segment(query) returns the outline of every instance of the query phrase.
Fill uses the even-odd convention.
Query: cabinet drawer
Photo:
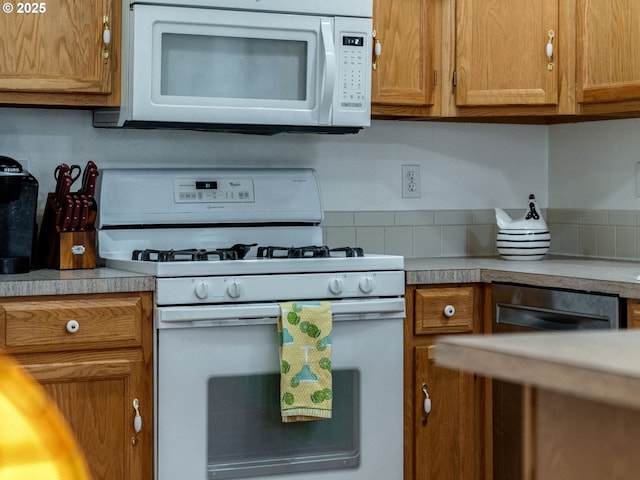
[[[83,297],[79,298],[19,300],[0,302],[0,312],[4,325],[4,346],[11,352],[40,351],[55,351],[136,346],[141,344],[142,299],[138,296],[130,295],[121,297]]]
[[[463,286],[461,287],[440,287],[417,289],[415,293],[415,335],[441,333],[473,332],[475,288],[471,286]]]

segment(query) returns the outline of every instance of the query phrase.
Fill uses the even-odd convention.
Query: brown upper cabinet
[[[440,2],[432,0],[374,0],[374,44],[378,45],[380,55],[373,54],[374,68],[372,72],[372,111],[374,115],[409,116],[436,116],[440,114],[438,67],[441,61],[440,50],[440,22],[437,18],[440,14]]]
[[[504,121],[539,118],[540,123],[640,115],[640,57],[632,54],[640,43],[640,2],[633,0],[527,0],[515,2],[506,0],[374,0],[374,28],[382,46],[382,53],[373,72],[372,113],[379,116],[478,119],[482,117]]]
[[[574,30],[571,26],[571,10],[567,2],[560,0],[526,0],[515,2],[508,0],[456,0],[455,23],[455,58],[452,82],[452,101],[454,105],[448,112],[457,116],[492,115],[543,115],[570,114],[574,112],[571,75],[572,71],[572,38]]]
[[[580,107],[580,113],[591,114],[640,111],[640,56],[636,52],[640,45],[640,3],[636,0],[577,0],[577,100]]]
[[[121,6],[119,0],[88,0],[81,2],[70,0],[59,0],[55,2],[9,2],[4,4],[4,12],[0,17],[0,103],[9,104],[90,106],[119,104],[120,80],[119,60],[120,56]],[[105,30],[109,30],[110,42],[106,47],[104,34]]]

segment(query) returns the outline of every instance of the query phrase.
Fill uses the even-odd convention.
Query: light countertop
[[[622,330],[618,331],[594,331],[482,335],[450,335],[437,338],[435,350],[435,363],[445,367],[469,372],[584,398],[640,409],[640,330]]]
[[[94,268],[96,269],[72,270],[58,270],[48,269],[36,270],[22,274],[0,275],[0,297],[74,294],[97,293],[108,293],[146,291],[155,291],[155,279],[151,276],[138,274],[107,268]]]
[[[493,282],[506,282],[616,294],[628,298],[640,298],[640,262],[614,261],[574,257],[550,257],[537,261],[509,261],[496,257],[440,257],[436,258],[405,258],[406,283],[410,285],[425,284]],[[0,297],[85,293],[102,293],[132,291],[153,291],[156,283],[152,276],[105,268],[81,270],[58,270],[44,269],[16,275],[0,275]]]
[[[575,257],[549,257],[536,261],[510,261],[495,257],[488,258],[482,257],[441,257],[437,258],[405,258],[406,281],[407,285],[449,283],[504,282],[615,294],[628,298],[640,298],[640,262],[605,260]]]

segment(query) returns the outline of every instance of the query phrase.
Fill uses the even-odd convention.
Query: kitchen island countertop
[[[613,294],[628,298],[640,299],[640,262],[608,260],[576,257],[555,257],[551,256],[539,261],[512,261],[504,260],[499,257],[461,257],[409,258],[405,259],[406,282],[408,285],[427,284],[460,283],[485,283],[498,282],[517,283],[537,286],[578,290]]]
[[[129,292],[144,291],[155,291],[155,277],[107,268],[96,268],[94,269],[70,270],[58,270],[48,269],[36,270],[22,274],[12,274],[0,275],[0,297],[52,295]]]
[[[636,409],[640,409],[640,330],[620,330],[616,331],[591,331],[542,333],[530,334],[526,333],[491,335],[442,336],[436,341],[435,362],[442,366],[509,381],[579,397]]]

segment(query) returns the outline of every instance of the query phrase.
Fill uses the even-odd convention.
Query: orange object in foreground
[[[79,450],[72,434],[56,407],[49,399],[43,387],[30,377],[20,364],[5,352],[0,349],[0,480],[44,479],[49,480],[89,480],[90,478],[84,457]]]

